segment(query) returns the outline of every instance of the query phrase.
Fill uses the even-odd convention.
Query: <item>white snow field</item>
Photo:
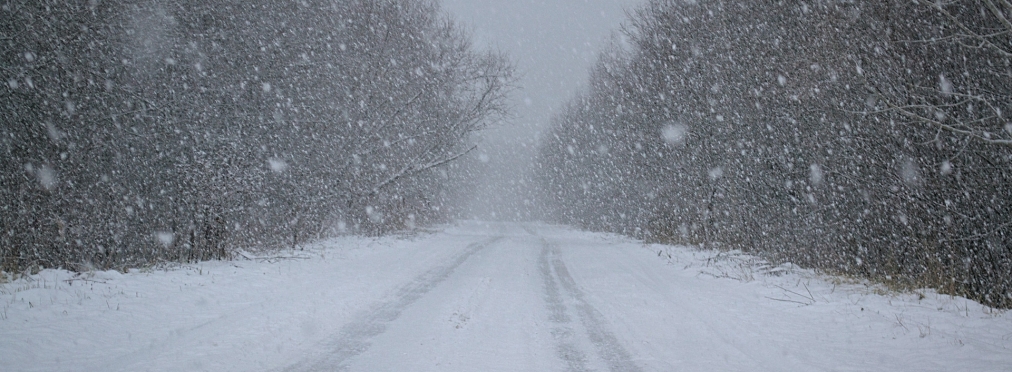
[[[75,274],[52,270],[0,285],[0,371],[1012,371],[1012,317],[967,300],[928,292],[897,294],[859,283],[833,284],[839,280],[788,267],[770,267],[746,255],[638,243],[625,238],[546,225],[464,222],[452,227],[408,237],[334,239],[275,257],[188,265],[167,270]]]

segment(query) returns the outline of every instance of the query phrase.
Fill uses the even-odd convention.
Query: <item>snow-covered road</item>
[[[501,225],[487,231],[488,237],[472,244],[449,264],[432,269],[401,288],[395,295],[379,302],[340,330],[323,353],[284,369],[288,371],[458,371],[588,371],[592,370],[641,371],[639,367],[570,275],[556,245],[540,237],[529,228]]]
[[[873,286],[839,281],[788,267],[770,267],[748,256],[638,243],[624,238],[544,225],[467,222],[438,232],[406,238],[345,238],[324,243],[279,259],[205,263],[172,270],[119,274],[107,272],[78,277],[65,272],[51,271],[2,285],[4,318],[0,322],[0,371],[78,371],[200,370],[283,371],[1006,371],[1012,369],[1012,318],[965,300],[924,291],[919,294],[882,294]]]

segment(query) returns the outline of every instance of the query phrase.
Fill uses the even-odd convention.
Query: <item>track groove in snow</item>
[[[558,247],[542,239],[542,251],[539,263],[542,274],[545,278],[545,285],[547,293],[546,299],[553,314],[553,319],[562,324],[568,323],[570,317],[566,315],[566,307],[563,302],[556,283],[560,283],[562,287],[569,296],[578,312],[583,328],[598,354],[611,372],[638,372],[642,370],[632,362],[629,352],[622,346],[612,331],[608,329],[599,311],[586,301],[585,296],[569,273],[565,264],[559,256]],[[572,329],[560,327],[553,330],[553,334],[557,334],[559,355],[567,364],[570,371],[587,371],[586,356],[572,345]]]
[[[567,372],[581,372],[588,371],[586,355],[574,345],[572,328],[569,324],[570,320],[564,300],[559,288],[558,282],[554,277],[552,268],[549,248],[544,245],[539,258],[539,265],[540,273],[544,281],[545,297],[545,304],[550,316],[550,320],[554,325],[551,332],[556,343],[555,347],[558,356],[567,366]]]
[[[308,365],[304,362],[283,369],[287,372],[304,371],[342,371],[347,370],[346,362],[351,358],[369,349],[370,345],[369,340],[387,330],[387,324],[397,319],[404,310],[446,279],[462,264],[479,251],[500,240],[502,237],[495,237],[470,244],[465,252],[454,258],[448,265],[435,268],[421,275],[408,284],[400,288],[392,299],[376,304],[360,314],[350,323],[341,328],[335,341],[328,347],[330,351]]]

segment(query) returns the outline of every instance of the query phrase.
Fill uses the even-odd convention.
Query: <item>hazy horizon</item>
[[[528,216],[521,200],[527,191],[518,181],[527,176],[539,134],[546,128],[557,109],[561,107],[585,86],[591,66],[595,63],[599,53],[626,18],[626,11],[643,3],[638,0],[580,0],[558,1],[528,0],[493,0],[476,2],[467,0],[446,0],[441,2],[444,10],[474,35],[475,47],[497,49],[506,53],[516,64],[519,80],[511,98],[514,109],[510,119],[481,133],[482,141],[478,151],[487,161],[478,177],[480,186],[467,212],[472,217],[492,219],[514,219]]]

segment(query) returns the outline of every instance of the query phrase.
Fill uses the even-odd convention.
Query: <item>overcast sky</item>
[[[641,0],[442,0],[444,8],[466,27],[474,30],[476,47],[489,46],[505,51],[515,59],[521,76],[520,84],[522,89],[515,94],[519,126],[541,127],[548,121],[554,109],[565,103],[587,80],[589,70],[602,46],[606,45],[610,34],[617,29],[625,18],[625,11],[639,4]]]
[[[533,154],[536,135],[546,127],[553,113],[575,95],[588,79],[589,69],[595,62],[598,53],[625,19],[627,10],[633,10],[642,0],[442,0],[443,7],[465,27],[473,31],[476,46],[495,48],[507,52],[517,64],[520,88],[514,95],[515,118],[503,126],[487,131],[480,149],[488,160],[483,188],[472,207],[475,217],[490,218],[485,212],[490,210],[516,207],[519,201],[514,199],[518,190],[507,190],[515,179],[525,173]]]

